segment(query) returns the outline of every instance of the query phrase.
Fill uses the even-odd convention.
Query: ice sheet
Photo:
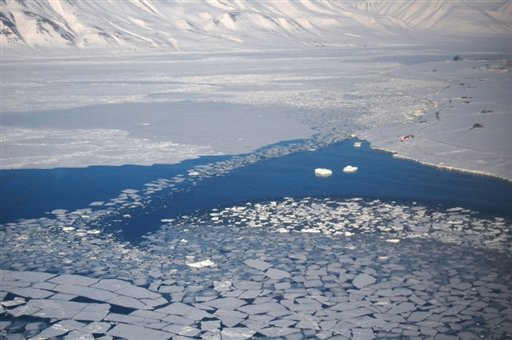
[[[510,87],[510,63],[505,55],[495,57],[500,47],[485,51],[475,52],[461,45],[461,51],[468,51],[459,61],[453,61],[454,50],[436,51],[430,47],[387,49],[341,49],[243,53],[226,53],[214,58],[207,54],[182,55],[179,59],[164,55],[118,58],[51,60],[40,62],[7,60],[3,76],[2,168],[41,168],[71,166],[171,163],[204,155],[242,153],[283,140],[308,138],[318,145],[340,141],[354,133],[369,140],[374,147],[394,152],[398,155],[435,165],[511,178],[510,140],[505,126],[511,125],[510,98],[503,90]],[[400,136],[414,136],[401,142]],[[40,78],[34,81],[34,73]]]

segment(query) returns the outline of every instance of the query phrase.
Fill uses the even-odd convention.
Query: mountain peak
[[[128,1],[16,0],[0,0],[0,42],[5,49],[41,51],[54,50],[122,50],[206,51],[252,49],[300,48],[306,46],[350,46],[394,44],[409,39],[414,32],[424,32],[435,36],[458,35],[467,36],[512,35],[512,4],[508,1],[473,2],[469,1],[363,1],[343,2],[332,0],[312,1],[308,0],[294,1],[288,0],[259,2],[207,0],[203,1],[175,1],[133,0]]]

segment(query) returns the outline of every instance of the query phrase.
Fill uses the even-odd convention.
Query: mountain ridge
[[[360,1],[308,0],[294,1],[288,0],[255,2],[227,0],[182,1],[132,0],[128,1],[111,0],[97,1],[49,0],[0,0],[0,42],[4,50],[11,51],[23,50],[44,52],[50,50],[122,50],[209,51],[224,50],[292,48],[327,46],[352,46],[406,43],[414,40],[411,35],[418,32],[440,38],[451,36],[479,37],[494,36],[512,37],[512,1],[489,1],[485,2],[463,1]]]

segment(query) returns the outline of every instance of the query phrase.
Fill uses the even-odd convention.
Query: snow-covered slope
[[[512,34],[512,1],[483,1],[463,0],[453,1],[439,0],[419,1],[395,0],[393,1],[371,1],[361,2],[355,5],[356,8],[375,14],[377,20],[385,26],[429,31],[439,33],[478,36],[494,34]]]
[[[4,50],[28,50],[41,52],[58,49],[73,50],[140,50],[155,49],[170,51],[201,51],[235,49],[285,48],[307,46],[340,46],[408,43],[415,41],[406,37],[413,31],[428,31],[444,35],[450,34],[475,35],[512,35],[512,1],[506,1],[385,1],[291,0],[260,1],[214,0],[163,1],[159,0],[104,0],[100,1],[50,0],[0,0],[0,42]]]

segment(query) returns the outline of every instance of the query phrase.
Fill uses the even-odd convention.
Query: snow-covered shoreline
[[[391,152],[396,156],[443,168],[472,172],[512,180],[512,156],[509,150],[511,143],[507,128],[512,126],[511,101],[505,90],[512,87],[510,60],[505,54],[467,52],[454,62],[455,55],[430,49],[414,50],[365,49],[286,50],[261,53],[255,57],[250,53],[225,53],[212,58],[211,54],[181,54],[178,59],[169,54],[95,59],[60,59],[9,61],[3,69],[2,132],[2,169],[46,168],[106,165],[173,163],[205,155],[232,154],[251,152],[263,146],[285,140],[314,138],[319,145],[347,139],[355,130],[358,137],[369,141],[373,148]],[[414,137],[400,141],[405,135]]]
[[[439,86],[435,91],[412,87],[408,92],[429,100],[432,104],[431,109],[423,113],[410,122],[405,121],[401,124],[377,127],[359,132],[358,136],[369,141],[374,148],[390,152],[396,157],[413,160],[425,164],[441,168],[497,177],[512,181],[512,156],[510,152],[512,141],[508,129],[512,124],[512,100],[506,93],[506,89],[512,86],[510,74],[512,67],[510,59],[483,59],[479,58],[464,60],[461,56],[462,60],[422,64],[414,67],[415,73],[400,69],[398,76],[415,77],[422,76],[424,80],[431,79],[444,82],[445,86]]]

